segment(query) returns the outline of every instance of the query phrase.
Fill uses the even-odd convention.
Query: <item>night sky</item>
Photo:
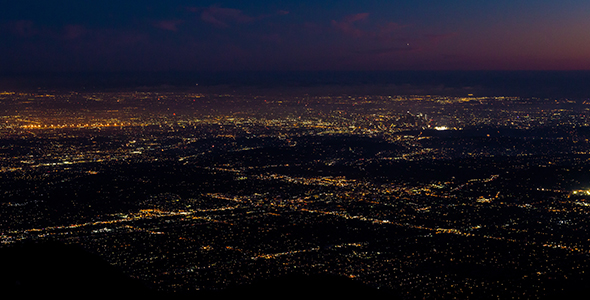
[[[145,0],[138,1],[110,0],[93,1],[77,0],[20,0],[3,3],[0,10],[0,72],[143,71],[205,71],[374,70],[590,70],[590,0],[497,0],[493,1],[471,0],[330,1],[326,0],[229,1]]]

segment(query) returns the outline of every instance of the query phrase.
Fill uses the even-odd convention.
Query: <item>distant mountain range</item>
[[[105,89],[155,89],[206,88],[217,87],[229,92],[236,90],[252,88],[278,90],[300,89],[304,92],[324,91],[332,92],[384,94],[429,94],[463,96],[471,94],[478,96],[511,96],[551,98],[590,98],[590,71],[374,71],[368,72],[322,71],[301,71],[249,72],[181,72],[107,73],[52,73],[28,74],[5,73],[0,75],[0,89],[7,90],[23,89],[32,90],[88,90],[93,91]]]

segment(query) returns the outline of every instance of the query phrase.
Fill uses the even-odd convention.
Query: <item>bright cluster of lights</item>
[[[576,190],[572,192],[573,195],[590,196],[590,190]]]
[[[132,124],[126,123],[110,123],[104,124],[98,123],[96,124],[68,124],[52,125],[54,124],[48,125],[38,125],[40,124],[25,125],[21,126],[21,128],[26,129],[41,129],[64,128],[85,128],[108,127],[115,127],[128,126]]]

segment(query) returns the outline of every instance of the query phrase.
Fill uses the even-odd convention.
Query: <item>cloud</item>
[[[39,37],[52,40],[73,40],[84,36],[88,31],[84,26],[77,24],[67,24],[63,26],[55,27],[50,27],[38,24],[30,20],[19,20],[8,23],[8,28],[11,33],[19,37],[24,38]]]
[[[411,26],[394,22],[369,22],[370,13],[360,13],[347,16],[339,21],[331,20],[332,29],[337,31],[349,38],[357,39],[361,39],[363,43],[348,41],[348,46],[361,49],[352,52],[357,54],[374,55],[384,55],[396,53],[413,53],[429,51],[445,39],[452,38],[457,33],[435,34],[426,34]],[[346,41],[340,45],[346,45]]]
[[[30,20],[20,20],[12,22],[9,26],[11,31],[11,32],[16,35],[22,37],[30,37],[35,35],[38,34],[38,30],[36,27],[34,22]]]
[[[367,18],[369,15],[369,13],[357,13],[359,14],[350,15],[344,18],[343,22],[346,23],[350,24],[358,21],[367,19]]]
[[[280,16],[287,15],[291,12],[283,10],[280,10],[274,13],[270,14],[261,15],[255,18],[256,20],[260,20],[277,16]]]
[[[365,38],[385,40],[391,40],[396,33],[402,28],[408,27],[394,22],[389,22],[382,25],[373,26],[373,28],[363,30],[357,27],[356,23],[369,19],[369,13],[360,13],[358,14],[350,15],[339,21],[332,20],[332,27],[349,36],[356,38]]]
[[[408,45],[407,46],[393,47],[374,49],[361,51],[357,51],[356,53],[361,54],[378,54],[376,55],[393,53],[408,52],[418,52],[422,50],[422,48]]]
[[[291,12],[284,10],[279,10],[274,13],[261,15],[253,17],[244,13],[240,9],[217,7],[218,6],[205,7],[207,8],[197,7],[188,7],[187,10],[199,14],[201,21],[211,24],[221,28],[228,28],[235,24],[242,24],[277,16],[287,15]]]
[[[407,27],[407,25],[403,25],[393,22],[389,22],[384,25],[380,27],[376,34],[377,37],[382,38],[388,38],[399,31],[402,27],[403,28]]]
[[[367,19],[370,13],[360,13],[358,14],[350,15],[346,17],[341,21],[332,20],[332,27],[348,35],[358,38],[366,36],[366,32],[365,32],[358,28],[354,26],[355,22]]]
[[[178,29],[178,25],[182,24],[185,21],[179,20],[164,20],[154,23],[154,27],[159,28],[164,30],[173,31],[177,31]]]
[[[430,42],[435,45],[437,45],[443,40],[457,36],[457,33],[450,33],[446,34],[426,34],[425,36],[428,40]]]
[[[87,31],[84,26],[71,24],[69,25],[64,26],[63,32],[63,38],[67,40],[71,40],[76,39],[84,35]]]
[[[258,39],[265,42],[271,42],[278,43],[282,41],[282,39],[280,35],[276,33],[272,33],[274,34],[263,34],[258,36]]]
[[[201,20],[207,23],[209,23],[222,28],[228,28],[233,23],[246,23],[251,22],[256,19],[244,14],[241,10],[229,8],[213,7],[209,7],[202,10],[200,16]]]

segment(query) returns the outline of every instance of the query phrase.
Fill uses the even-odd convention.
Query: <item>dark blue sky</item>
[[[167,71],[304,70],[590,70],[590,1],[570,0],[557,1],[531,0],[463,1],[459,0],[437,1],[432,0],[376,1],[192,1],[179,0],[161,1],[83,1],[46,1],[22,0],[3,4],[0,14],[0,72],[75,71]]]

